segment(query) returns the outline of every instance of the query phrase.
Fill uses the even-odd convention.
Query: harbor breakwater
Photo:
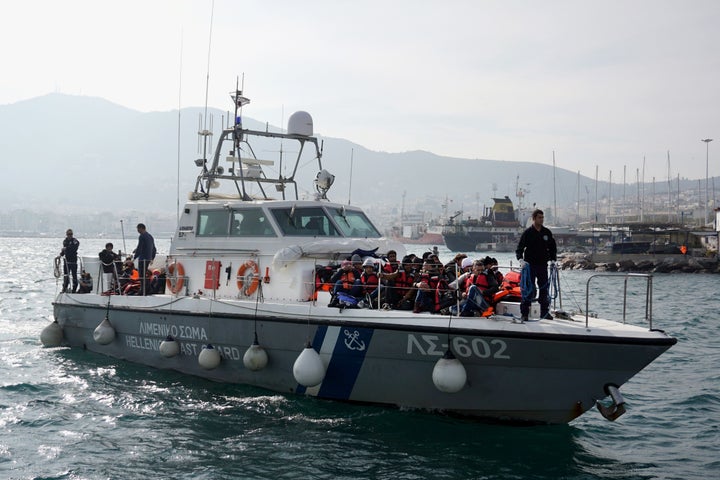
[[[558,263],[561,269],[566,270],[570,269],[577,270],[592,270],[606,272],[668,273],[676,272],[687,273],[720,273],[720,264],[717,257],[697,257],[686,255],[610,254],[562,253],[558,255]]]

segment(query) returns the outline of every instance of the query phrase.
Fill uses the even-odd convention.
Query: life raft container
[[[240,266],[237,272],[237,288],[246,296],[251,296],[257,289],[260,283],[259,270],[257,263],[252,260],[248,260]]]
[[[166,286],[174,295],[181,291],[184,285],[185,279],[185,273],[183,265],[179,262],[174,262],[169,265],[167,271]]]

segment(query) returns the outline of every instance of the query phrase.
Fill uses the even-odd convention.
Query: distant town
[[[707,196],[700,181],[697,189],[666,191],[659,193],[626,189],[614,185],[616,192],[595,199],[596,193],[587,188],[582,192],[578,202],[570,205],[558,205],[556,215],[553,206],[536,205],[529,201],[527,193],[520,190],[513,200],[516,218],[524,227],[532,209],[537,206],[545,211],[546,225],[581,230],[605,228],[609,226],[625,228],[631,232],[633,224],[639,228],[673,229],[683,231],[695,231],[716,232],[717,203],[714,199],[714,186]],[[171,212],[148,212],[132,211],[120,213],[109,211],[90,213],[75,210],[67,212],[41,211],[30,209],[18,209],[0,213],[0,236],[11,237],[62,237],[63,232],[70,227],[83,237],[120,237],[122,233],[134,235],[136,223],[144,222],[157,238],[171,238],[176,228],[176,214]],[[404,193],[397,204],[378,203],[362,206],[385,235],[412,242],[428,231],[436,233],[435,242],[441,243],[442,226],[481,218],[490,213],[492,198],[482,199],[477,195],[474,204],[458,203],[447,197],[430,196],[407,202]]]

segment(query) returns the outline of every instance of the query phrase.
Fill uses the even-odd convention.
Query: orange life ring
[[[184,285],[185,279],[185,273],[184,268],[182,264],[176,261],[168,266],[168,272],[166,282],[166,286],[174,295],[181,291]]]
[[[240,266],[237,272],[237,288],[246,296],[251,296],[257,290],[260,281],[258,264],[252,260],[248,260]],[[246,277],[246,272],[250,270],[249,274],[252,278],[247,282],[248,284],[246,288],[244,288]]]

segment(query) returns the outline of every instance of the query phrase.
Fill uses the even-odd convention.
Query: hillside
[[[108,211],[118,213],[133,211],[167,214],[176,210],[179,169],[181,202],[192,188],[197,170],[193,161],[200,156],[197,134],[201,108],[185,108],[180,113],[180,143],[178,139],[178,111],[144,113],[128,109],[99,98],[58,94],[48,95],[0,107],[0,156],[3,160],[5,185],[0,191],[0,212],[27,208],[36,211],[90,213]],[[550,211],[554,203],[569,217],[577,210],[578,173],[558,168],[554,173],[557,188],[553,193],[553,167],[541,163],[441,157],[425,151],[394,153],[371,151],[346,139],[322,137],[322,118],[315,118],[315,131],[324,141],[324,167],[337,176],[330,199],[355,202],[371,210],[399,208],[405,194],[406,212],[418,207],[439,215],[445,198],[450,200],[448,211],[464,210],[464,215],[477,215],[484,205],[491,205],[491,197],[508,195],[515,201],[516,183],[527,192],[525,206],[537,205]],[[579,187],[583,203],[590,191],[594,201],[595,180],[581,176]],[[226,113],[211,109],[215,131],[219,130]],[[264,130],[266,125],[245,117],[244,126]],[[598,182],[599,197],[604,197],[608,189],[607,182]],[[627,184],[628,195],[635,195],[638,186]],[[270,158],[279,157],[280,153],[268,150],[262,153]],[[621,196],[622,186],[614,185],[614,196]],[[667,191],[667,184],[659,184],[656,192]],[[349,181],[352,155],[352,187]],[[307,178],[313,178],[316,171],[312,170]],[[538,152],[538,156],[547,156],[547,152]]]

